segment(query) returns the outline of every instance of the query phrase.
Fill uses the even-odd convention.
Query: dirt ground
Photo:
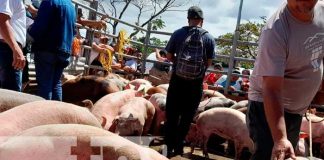
[[[202,150],[196,148],[193,154],[191,156],[190,152],[190,148],[189,147],[185,147],[184,151],[184,155],[182,157],[180,156],[173,157],[171,160],[233,160],[230,158],[224,157],[209,153],[209,159],[205,159],[205,158],[202,153]]]

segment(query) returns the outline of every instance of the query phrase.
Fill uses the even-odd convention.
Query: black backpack
[[[206,69],[206,63],[207,57],[205,52],[204,45],[202,37],[207,31],[201,28],[197,27],[191,27],[189,28],[188,29],[188,33],[181,47],[181,48],[177,54],[177,62],[175,70],[175,74],[180,77],[186,79],[191,79],[189,80],[197,79],[203,77],[204,74]]]

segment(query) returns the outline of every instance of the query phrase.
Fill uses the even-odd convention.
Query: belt
[[[4,39],[0,39],[0,43],[2,43],[8,45],[7,42],[6,43]],[[18,42],[17,43],[22,50],[22,45]]]

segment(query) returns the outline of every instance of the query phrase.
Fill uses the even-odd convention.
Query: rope
[[[308,118],[306,113],[305,112],[305,116],[307,120],[308,121],[309,121],[309,143],[310,143],[309,147],[310,159],[314,159],[313,158],[312,146],[313,148],[312,144],[313,146],[312,142],[313,144],[312,139],[312,127],[311,129],[312,125],[312,120],[311,119],[309,120]],[[307,111],[310,113],[310,110]]]
[[[123,55],[122,55],[124,51],[124,46],[129,43],[129,38],[126,37],[126,31],[123,29],[121,29],[118,35],[118,37],[116,47],[116,52],[118,52],[118,60],[122,61],[121,60],[123,59]]]
[[[106,71],[111,72],[112,70],[111,65],[112,67],[113,53],[111,50],[107,49],[106,48],[105,52],[101,52],[99,56],[99,60],[100,62],[103,66],[103,67]]]
[[[312,119],[310,116],[306,116],[311,114],[310,110],[312,108],[310,107],[320,108],[324,107],[321,105],[317,105],[311,104],[309,107],[308,113],[310,114],[305,113],[305,117],[306,119],[309,123],[309,151],[310,159],[313,159],[313,142],[312,123],[320,123],[324,121],[324,118],[323,118],[319,121],[312,121]]]

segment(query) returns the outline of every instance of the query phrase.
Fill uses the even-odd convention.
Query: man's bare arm
[[[9,22],[10,18],[8,15],[1,13],[0,14],[0,33],[2,36],[5,42],[9,45],[12,50],[13,54],[13,61],[12,65],[14,68],[15,69],[23,69],[25,65],[25,59],[22,50],[16,41],[14,37],[14,32]]]

